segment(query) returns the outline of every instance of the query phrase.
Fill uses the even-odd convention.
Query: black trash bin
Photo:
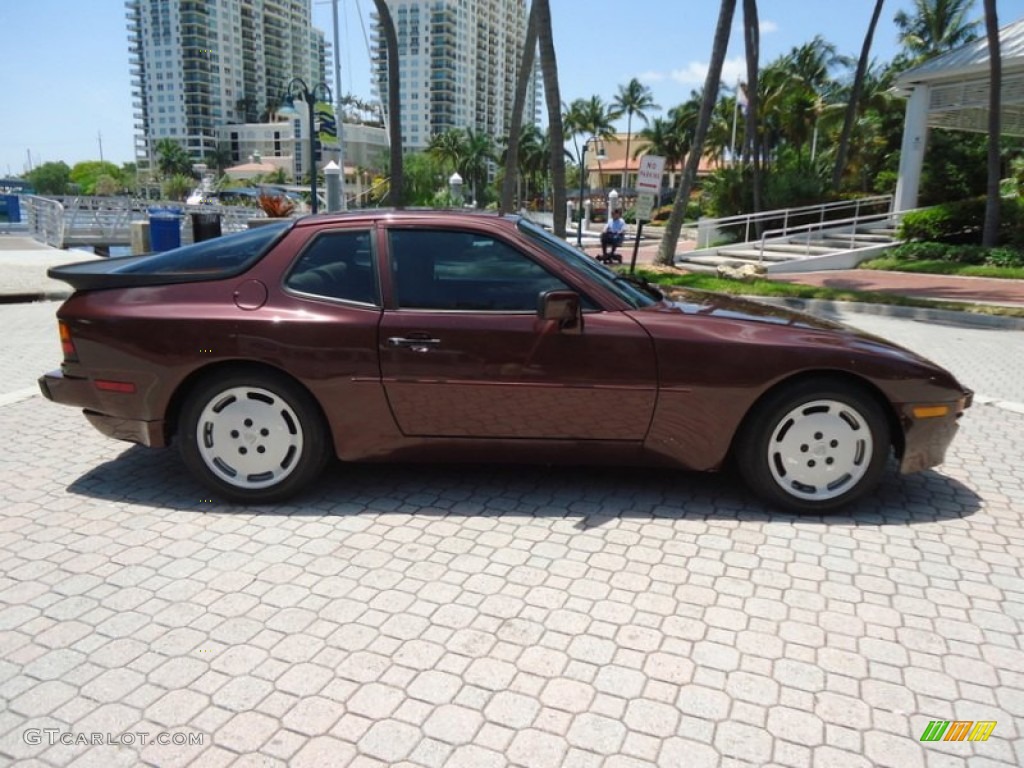
[[[220,212],[192,212],[191,217],[193,232],[193,242],[199,242],[219,237],[222,235],[221,216]]]

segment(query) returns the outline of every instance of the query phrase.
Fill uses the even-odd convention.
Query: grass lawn
[[[686,274],[638,269],[637,274],[664,289],[674,286],[736,295],[782,297],[858,302],[961,311],[1002,316],[1024,317],[1024,309],[921,299],[885,293],[835,289],[780,282],[759,278],[744,280],[724,278],[709,274],[692,273]]]
[[[860,265],[860,269],[866,269],[947,275],[1013,279],[1024,279],[1024,268],[1018,267],[996,267],[992,266],[963,264],[941,260],[905,260],[889,257],[882,257],[864,262]]]

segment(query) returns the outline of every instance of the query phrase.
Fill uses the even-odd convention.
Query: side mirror
[[[542,321],[555,323],[560,333],[572,335],[581,335],[583,327],[582,303],[578,294],[572,291],[554,290],[541,293],[538,298],[538,316]]]

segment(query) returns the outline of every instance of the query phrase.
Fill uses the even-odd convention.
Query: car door
[[[584,296],[585,314],[582,334],[567,335],[537,317],[538,296],[544,291],[573,289],[531,254],[486,231],[391,227],[386,234],[392,296],[383,314],[380,331],[381,373],[390,407],[402,432],[408,436],[612,440],[641,441],[649,429],[657,392],[654,347],[646,331],[622,311],[603,311]]]

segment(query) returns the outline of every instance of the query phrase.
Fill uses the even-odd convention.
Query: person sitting
[[[617,261],[621,263],[621,257],[616,253],[616,249],[624,242],[626,225],[621,215],[621,211],[617,209],[612,211],[611,217],[606,224],[601,236],[602,261]]]

